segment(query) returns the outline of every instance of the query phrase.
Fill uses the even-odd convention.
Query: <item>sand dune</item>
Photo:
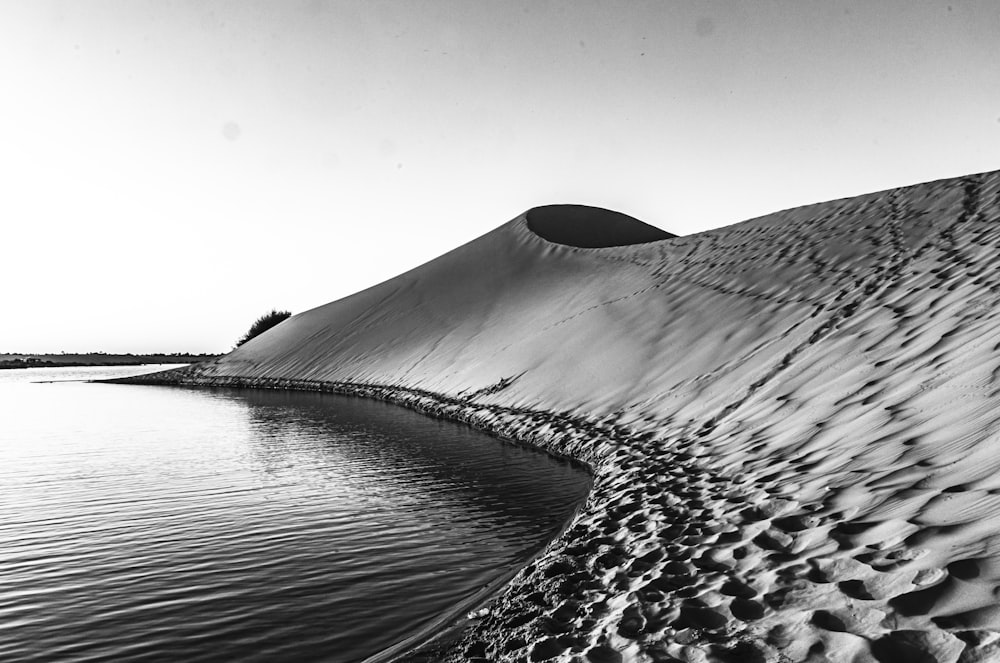
[[[698,235],[674,238],[616,213],[570,207],[539,208],[394,280],[294,317],[215,362],[163,376],[166,381],[327,389],[388,398],[588,462],[595,472],[595,488],[577,521],[492,602],[445,658],[500,661],[1000,661],[1000,172],[907,187],[789,210]]]

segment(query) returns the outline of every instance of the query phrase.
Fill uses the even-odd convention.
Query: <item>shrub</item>
[[[254,322],[249,330],[237,342],[235,347],[239,347],[250,340],[270,329],[291,316],[291,312],[285,311],[271,310],[270,312],[260,317]]]

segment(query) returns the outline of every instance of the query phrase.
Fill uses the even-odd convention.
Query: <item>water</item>
[[[31,381],[109,377],[144,372],[133,368],[0,370],[0,660],[360,661],[433,627],[445,615],[467,608],[544,546],[559,530],[589,489],[589,477],[577,468],[539,452],[506,444],[468,428],[374,401],[310,393],[192,389],[71,382],[36,383]]]

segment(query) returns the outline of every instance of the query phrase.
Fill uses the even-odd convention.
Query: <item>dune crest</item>
[[[573,525],[517,577],[442,657],[448,660],[535,661],[932,661],[958,663],[1000,660],[1000,269],[1000,173],[994,172],[912,186],[788,210],[710,232],[588,251],[554,240],[580,209],[535,210],[434,261],[353,296],[295,316],[221,359],[147,380],[329,390],[384,398],[587,461],[595,473],[595,489]]]

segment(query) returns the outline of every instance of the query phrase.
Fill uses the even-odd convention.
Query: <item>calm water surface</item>
[[[433,626],[445,613],[465,609],[487,588],[506,577],[554,536],[588,492],[589,477],[577,468],[538,452],[502,443],[473,430],[379,402],[320,394],[197,389],[35,381],[98,378],[143,372],[144,368],[0,370],[0,660],[360,661]]]

